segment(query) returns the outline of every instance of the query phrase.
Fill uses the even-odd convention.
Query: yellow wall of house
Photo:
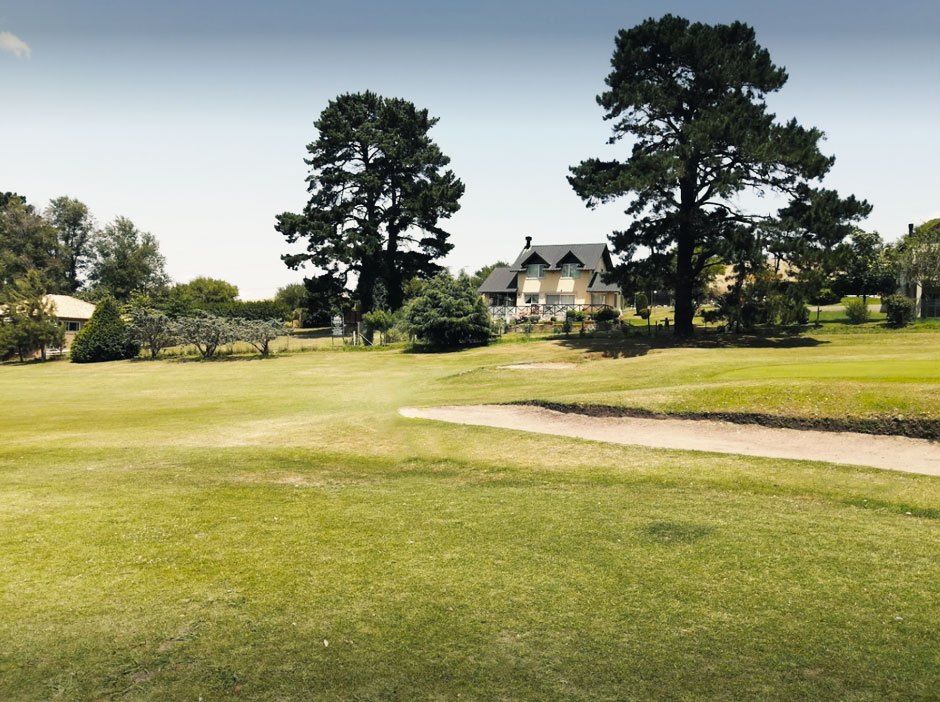
[[[517,305],[525,305],[525,294],[539,294],[539,303],[544,304],[546,295],[568,295],[573,294],[575,297],[574,304],[590,304],[590,295],[587,291],[587,287],[593,274],[592,271],[582,270],[577,278],[562,278],[560,271],[545,271],[545,278],[528,278],[525,272],[519,273],[519,291]]]

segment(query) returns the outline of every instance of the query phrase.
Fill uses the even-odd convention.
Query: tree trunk
[[[688,227],[688,223],[682,223],[677,242],[675,305],[675,320],[674,335],[678,337],[688,337],[693,335],[694,329],[693,324],[694,310],[693,297],[694,283],[693,260],[693,239],[690,231],[681,231]]]
[[[398,233],[390,228],[388,232],[388,240],[386,250],[385,261],[387,299],[389,310],[394,311],[398,310],[403,304],[403,297],[401,273],[397,265],[398,237]]]
[[[694,162],[686,163],[686,173],[691,175],[685,177],[680,184],[680,205],[678,221],[676,260],[676,287],[675,292],[674,333],[675,337],[690,337],[694,334],[693,319],[694,315],[693,294],[695,278],[693,266],[694,244],[693,214],[696,188],[693,178],[696,171]]]

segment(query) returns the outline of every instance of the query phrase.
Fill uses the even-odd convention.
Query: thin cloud
[[[7,51],[12,53],[18,58],[29,58],[31,55],[31,48],[25,42],[15,35],[8,31],[4,31],[0,33],[0,51]]]

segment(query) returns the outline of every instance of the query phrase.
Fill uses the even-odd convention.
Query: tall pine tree
[[[669,15],[618,32],[606,91],[596,98],[612,125],[611,145],[628,137],[633,148],[627,161],[590,159],[572,168],[569,182],[590,207],[625,196],[631,199],[625,213],[634,219],[628,229],[611,234],[612,247],[628,261],[618,270],[623,283],[668,275],[675,288],[675,334],[691,335],[695,295],[710,264],[739,262],[742,252],[762,254],[773,248],[792,256],[797,265],[816,265],[822,252],[851,233],[851,222],[867,215],[871,206],[852,197],[840,199],[834,191],[814,189],[809,183],[821,180],[835,162],[817,148],[823,133],[815,128],[803,128],[794,119],[781,124],[767,108],[765,96],[781,89],[788,77],[785,71],[772,63],[768,52],[756,42],[753,29],[745,24],[709,25]],[[775,215],[748,212],[741,204],[741,193],[780,193],[792,203]]]
[[[311,171],[307,181],[310,198],[302,213],[279,214],[276,227],[290,243],[306,240],[306,252],[281,256],[292,270],[310,263],[319,273],[305,281],[312,298],[326,305],[340,297],[355,277],[355,297],[363,313],[382,306],[394,310],[403,305],[402,283],[415,276],[426,278],[441,270],[435,261],[450,252],[449,234],[437,225],[456,212],[465,187],[452,171],[443,169],[450,161],[428,135],[438,120],[408,101],[367,92],[341,95],[329,103],[315,123],[319,137],[307,147]]]

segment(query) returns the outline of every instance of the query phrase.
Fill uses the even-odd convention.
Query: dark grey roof
[[[490,293],[515,292],[517,288],[517,276],[516,272],[507,267],[496,267],[490,273],[483,283],[479,286],[478,291],[482,293]]]
[[[534,245],[527,249],[523,249],[509,268],[514,271],[522,271],[526,263],[533,255],[541,259],[549,266],[549,270],[558,270],[567,257],[570,261],[572,257],[581,262],[583,269],[590,270],[596,269],[602,257],[607,255],[609,264],[609,256],[606,243],[598,244],[543,245]]]
[[[595,292],[599,293],[604,292],[620,292],[619,286],[615,283],[604,283],[602,280],[602,274],[595,271],[587,287],[588,292]]]

